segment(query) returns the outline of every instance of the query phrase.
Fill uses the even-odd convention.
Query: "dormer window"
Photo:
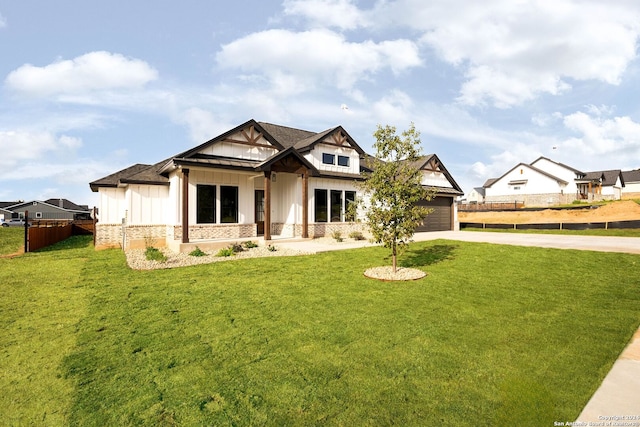
[[[334,154],[324,153],[322,155],[322,162],[323,164],[327,164],[334,165],[335,163],[335,156]]]
[[[350,167],[349,166],[349,157],[345,156],[338,155],[338,166]]]

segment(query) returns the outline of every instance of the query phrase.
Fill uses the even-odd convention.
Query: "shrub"
[[[244,243],[244,247],[248,249],[254,248],[258,247],[258,244],[257,244],[252,241],[247,241],[245,242]]]
[[[365,239],[362,233],[358,231],[353,231],[349,234],[349,238],[351,238],[357,241],[360,241]]]
[[[154,247],[150,246],[145,249],[145,256],[147,260],[153,261],[166,262],[167,260],[167,256],[158,249]]]
[[[234,255],[234,252],[232,248],[222,248],[224,249],[220,249],[216,255],[216,256],[221,257],[228,257]]]
[[[268,251],[273,252],[277,251],[277,248],[276,247],[272,245],[268,245],[267,248]]]
[[[231,249],[233,253],[238,253],[244,251],[244,249],[242,245],[238,243],[234,243],[229,246],[229,249]]]
[[[196,247],[193,251],[189,253],[190,256],[199,257],[206,256],[207,254],[200,249],[200,248],[196,246]]]
[[[342,234],[340,231],[337,230],[332,232],[332,236],[337,242],[341,242],[343,241]]]

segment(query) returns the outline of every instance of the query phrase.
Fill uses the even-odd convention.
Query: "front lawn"
[[[416,243],[400,259],[400,264],[428,271],[428,277],[414,282],[378,282],[362,276],[364,269],[390,262],[384,249],[376,247],[306,256],[242,260],[170,270],[130,271],[120,250],[94,252],[87,238],[75,237],[65,243],[66,250],[51,250],[0,261],[0,346],[2,350],[0,407],[4,422],[10,424],[77,425],[446,425],[454,426],[553,425],[553,421],[574,421],[640,323],[640,255],[531,248],[446,241]]]
[[[0,227],[0,256],[5,255],[13,254],[19,252],[23,248],[24,244],[24,227]]]

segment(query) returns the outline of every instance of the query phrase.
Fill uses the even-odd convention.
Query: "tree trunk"
[[[397,252],[396,247],[396,243],[395,240],[392,244],[392,269],[394,274],[396,273],[397,269],[397,257],[396,259]]]

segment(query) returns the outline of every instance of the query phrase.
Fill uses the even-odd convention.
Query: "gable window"
[[[314,204],[315,222],[327,222],[328,214],[328,205],[327,190],[321,189],[315,189],[314,196]]]
[[[348,156],[344,156],[338,155],[338,165],[341,166],[348,167],[349,165],[349,160],[350,160]]]
[[[197,223],[201,224],[210,223],[216,223],[216,187],[212,185],[197,185]]]
[[[327,164],[334,165],[335,163],[335,156],[334,154],[324,153],[322,155],[322,162],[323,164]]]
[[[43,216],[42,212],[36,212],[36,218],[39,219],[43,218]]]
[[[331,190],[330,195],[331,193],[331,222],[342,222],[342,191],[338,190]]]
[[[221,208],[220,213],[221,219],[221,223],[238,223],[238,187],[232,186],[220,186],[220,200]]]

